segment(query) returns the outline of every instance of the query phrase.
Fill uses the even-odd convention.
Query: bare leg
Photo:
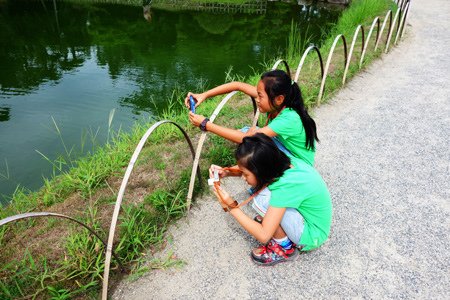
[[[273,238],[280,239],[281,239],[287,236],[285,232],[284,231],[281,226],[278,226],[278,227],[275,232],[273,236]]]

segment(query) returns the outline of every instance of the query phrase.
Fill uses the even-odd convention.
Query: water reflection
[[[143,8],[143,14],[144,18],[147,22],[151,22],[151,5],[144,5]]]
[[[7,121],[10,119],[10,108],[8,107],[1,107],[0,105],[0,122]]]
[[[5,43],[0,51],[1,71],[0,75],[1,93],[2,98],[34,91],[42,83],[49,81],[59,82],[64,73],[74,71],[90,58],[91,47],[96,48],[98,65],[107,67],[112,79],[125,75],[151,79],[142,81],[145,87],[154,86],[156,72],[158,79],[168,79],[172,81],[169,89],[161,90],[161,85],[169,86],[166,81],[158,84],[153,93],[159,97],[161,92],[170,92],[175,82],[192,87],[192,81],[188,79],[200,75],[214,83],[222,81],[224,72],[229,65],[234,65],[234,72],[243,73],[250,71],[249,65],[258,65],[265,57],[282,56],[291,18],[308,28],[308,32],[317,40],[321,34],[318,24],[327,24],[336,19],[337,14],[312,6],[298,6],[273,4],[267,15],[218,14],[185,12],[171,12],[155,11],[152,26],[146,26],[136,17],[136,8],[123,6],[90,5],[78,6],[58,1],[59,8],[52,12],[49,8],[53,2],[29,2],[25,5],[21,1],[4,5],[1,16],[3,22],[0,37]],[[179,71],[172,68],[177,65],[187,69],[186,76],[180,76]],[[150,18],[150,9],[148,5],[143,12]],[[190,69],[200,63],[196,73]],[[186,79],[191,82],[186,85]]]

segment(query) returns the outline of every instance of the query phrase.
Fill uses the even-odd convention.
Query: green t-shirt
[[[292,153],[294,157],[299,158],[303,160],[312,166],[314,163],[315,150],[310,150],[305,147],[306,135],[301,119],[297,112],[291,108],[284,108],[279,115],[272,120],[269,120],[268,127],[276,133],[279,141]]]
[[[291,159],[292,168],[285,171],[283,175],[276,181],[268,186],[271,193],[270,206],[282,208],[296,208],[304,218],[304,227],[300,241],[292,241],[300,245],[305,245],[304,250],[310,250],[318,247],[325,242],[328,237],[330,232],[332,212],[332,206],[330,196],[326,185],[318,172],[311,166],[299,159]]]

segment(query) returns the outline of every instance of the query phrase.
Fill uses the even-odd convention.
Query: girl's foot
[[[271,240],[266,246],[262,245],[254,249],[251,253],[251,257],[254,262],[259,265],[268,266],[287,261],[292,260],[298,255],[298,250],[294,247],[288,250],[284,249],[273,240]]]

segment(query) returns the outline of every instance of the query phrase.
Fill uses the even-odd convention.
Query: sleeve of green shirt
[[[289,137],[293,135],[298,134],[298,132],[293,124],[298,124],[300,127],[301,121],[299,116],[295,110],[288,108],[286,108],[273,120],[268,124],[268,127],[273,130],[276,134],[285,138]]]

